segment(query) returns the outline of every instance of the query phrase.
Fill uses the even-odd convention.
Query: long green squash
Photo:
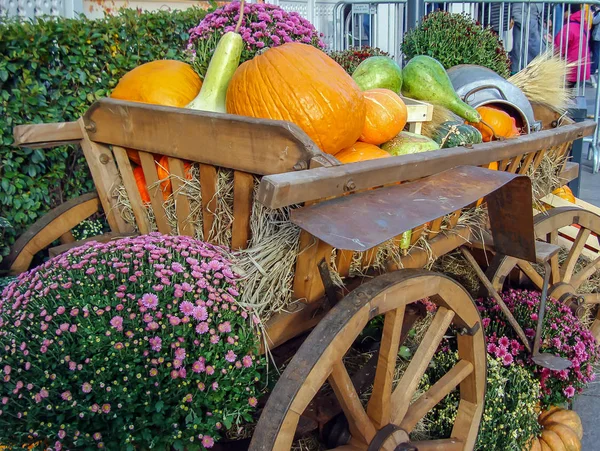
[[[238,32],[243,19],[244,6],[245,0],[241,0],[239,18],[235,30],[227,33],[222,36],[210,61],[208,69],[200,91],[197,97],[187,105],[187,108],[198,110],[226,113],[226,95],[228,86],[235,72],[239,65],[241,55],[244,45],[243,39]]]

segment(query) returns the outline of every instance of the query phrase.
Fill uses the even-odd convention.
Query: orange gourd
[[[478,123],[473,123],[467,122],[468,124],[473,126],[481,132],[482,136],[483,142],[489,142],[493,140],[497,137],[507,138],[514,137],[519,135],[519,131],[516,125],[515,119],[503,110],[489,106],[477,107],[477,110],[481,116],[482,121]]]
[[[172,193],[172,189],[170,177],[168,158],[167,156],[162,156],[156,165],[158,178],[161,182],[161,190],[163,194],[163,198],[165,202]],[[191,180],[192,178],[192,174],[190,170],[192,165],[192,162],[184,161],[184,170],[186,179]]]
[[[492,170],[496,170],[497,171],[499,169],[498,162],[492,162],[488,164],[488,169]]]
[[[527,451],[581,451],[581,440],[583,436],[583,429],[580,417],[576,412],[560,408],[561,407],[553,406],[546,411],[539,413],[538,421],[543,428],[541,437],[531,440],[526,448]]]
[[[150,203],[150,197],[148,192],[147,185],[143,171],[142,167],[136,166],[133,170],[133,172],[137,187],[141,197],[143,204]]]
[[[226,104],[228,113],[252,117],[290,121],[299,126],[325,153],[334,154],[356,142],[361,134],[365,119],[365,103],[363,95],[355,82],[340,65],[323,52],[312,46],[294,42],[271,48],[250,60],[243,63],[236,71],[228,87]]]
[[[407,108],[404,102],[397,94],[390,90],[386,89],[372,89],[363,92],[365,100],[366,112],[365,123],[359,141],[377,145],[384,143],[392,139],[402,131],[407,121]]]
[[[356,142],[355,144],[337,153],[335,156],[341,163],[345,164],[374,159],[390,157],[389,153],[372,144],[361,142]]]
[[[576,203],[576,199],[571,190],[567,185],[557,188],[551,193],[557,196],[574,204]]]
[[[201,79],[191,66],[180,61],[172,60],[159,60],[143,64],[131,70],[122,77],[113,91],[110,97],[115,99],[176,107],[185,107],[195,98],[200,91],[202,84]],[[139,165],[141,164],[137,150],[127,149],[127,153],[131,161]]]

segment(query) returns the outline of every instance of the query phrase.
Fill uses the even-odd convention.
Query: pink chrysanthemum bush
[[[572,362],[571,368],[560,371],[555,371],[535,365],[497,304],[493,299],[479,300],[478,305],[486,335],[488,353],[498,359],[507,366],[515,362],[530,368],[540,381],[542,404],[546,406],[564,403],[577,393],[581,393],[588,383],[594,380],[595,376],[593,365],[600,359],[600,351],[592,334],[571,311],[569,307],[550,297],[546,304],[546,311],[542,333],[541,351],[566,358]],[[540,301],[541,296],[539,292],[522,290],[508,290],[500,295],[528,337],[534,339]]]
[[[21,276],[4,289],[0,303],[0,444],[12,446],[38,442],[53,449],[170,449],[200,450],[212,447],[222,430],[242,421],[250,421],[262,385],[263,361],[257,355],[257,336],[248,313],[235,302],[238,292],[235,275],[219,248],[182,236],[173,237],[154,234],[102,244],[93,242],[72,250]]]
[[[309,21],[295,12],[288,12],[276,5],[261,3],[245,3],[242,22],[239,32],[244,41],[244,48],[241,55],[240,64],[253,58],[258,52],[290,42],[299,42],[312,45],[323,50],[325,45],[321,39],[322,36]],[[192,63],[202,78],[204,78],[211,58],[220,38],[226,33],[234,30],[239,18],[240,2],[233,2],[206,15],[197,27],[191,29],[187,49],[191,56]]]

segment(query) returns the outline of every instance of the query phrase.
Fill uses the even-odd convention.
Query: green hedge
[[[185,59],[184,51],[188,38],[188,30],[198,24],[207,12],[198,8],[182,11],[140,12],[136,10],[125,10],[116,15],[93,21],[82,16],[76,19],[43,18],[32,21],[0,21],[0,216],[7,220],[11,227],[0,230],[0,261],[17,236],[48,210],[66,200],[93,189],[93,185],[81,152],[73,146],[44,150],[18,149],[13,147],[12,127],[20,124],[71,121],[78,119],[93,101],[109,94],[123,74],[142,63],[158,59]]]

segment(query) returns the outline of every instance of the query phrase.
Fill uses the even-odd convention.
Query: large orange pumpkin
[[[519,135],[519,131],[516,125],[515,119],[501,109],[490,106],[484,106],[476,108],[480,114],[483,122],[475,123],[468,123],[481,131],[483,142],[490,142],[496,137],[500,137],[507,138],[514,137]]]
[[[111,98],[123,100],[175,107],[184,107],[192,101],[200,91],[202,83],[200,78],[190,65],[177,60],[159,60],[143,64],[131,70],[122,77],[111,94]],[[137,150],[126,149],[130,159],[139,165],[140,161]]]
[[[365,104],[363,94],[356,83],[336,62],[323,52],[309,45],[298,43],[288,43],[281,46],[272,48],[244,63],[237,69],[229,85],[227,93],[227,113],[253,117],[290,121],[296,124],[324,151],[330,154],[334,154],[356,142],[361,134],[365,119]]]
[[[389,153],[374,145],[362,142],[356,142],[355,144],[335,154],[335,156],[341,163],[345,164],[374,159],[390,157]]]
[[[527,449],[529,451],[581,451],[581,440],[583,436],[583,430],[581,420],[579,416],[576,412],[553,406],[539,415],[538,421],[543,428],[541,437],[532,439]]]
[[[366,114],[364,126],[359,140],[371,144],[378,145],[389,141],[401,132],[406,124],[407,120],[407,108],[404,102],[397,94],[390,90],[386,89],[372,89],[363,92],[365,100]]]

